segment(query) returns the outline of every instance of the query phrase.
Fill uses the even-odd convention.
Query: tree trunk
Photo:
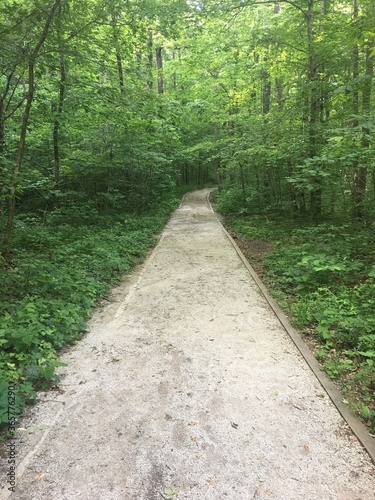
[[[12,181],[9,194],[9,202],[8,217],[4,237],[4,246],[6,251],[10,243],[14,220],[15,214],[16,196],[16,192],[18,184],[18,180],[21,169],[26,144],[27,128],[30,116],[30,113],[34,96],[35,70],[36,59],[47,37],[54,15],[62,0],[55,0],[55,1],[48,14],[43,30],[37,43],[29,58],[28,69],[28,91],[26,99],[26,104],[22,119],[21,129]]]
[[[270,110],[271,96],[271,84],[270,77],[269,73],[266,68],[267,61],[267,57],[264,57],[263,60],[264,68],[262,72],[262,113],[266,115],[267,114],[268,114]]]
[[[280,78],[276,78],[275,81],[275,86],[276,90],[277,100],[278,107],[282,109],[284,104],[284,88],[282,80]]]
[[[124,91],[124,76],[123,69],[122,58],[120,52],[118,48],[116,48],[116,54],[117,64],[119,79],[120,92],[123,93]]]
[[[355,191],[356,195],[354,208],[356,217],[363,218],[365,211],[365,197],[366,193],[368,169],[367,164],[366,151],[370,146],[370,130],[366,124],[362,128],[362,135],[361,146],[365,153],[365,157],[358,169],[358,174],[355,182],[356,186]],[[366,123],[370,120],[371,106],[372,85],[374,69],[373,56],[374,43],[368,43],[366,50],[366,63],[365,78],[362,97],[362,109],[363,119]]]
[[[176,91],[177,89],[177,75],[175,70],[172,75],[173,86],[173,90]],[[175,51],[173,51],[172,56],[173,61],[175,61],[176,58]]]
[[[59,138],[60,122],[63,109],[65,95],[66,77],[66,72],[64,55],[61,51],[60,56],[60,73],[59,92],[58,103],[54,123],[53,134],[54,156],[54,189],[57,190],[59,189],[60,177],[60,149]]]
[[[153,88],[153,36],[152,31],[150,28],[148,31],[147,49],[148,47],[148,72],[147,70],[148,76],[148,86],[151,91]]]
[[[318,74],[314,42],[313,26],[314,22],[314,0],[308,0],[307,21],[308,55],[308,84],[310,88],[309,91],[309,112],[308,145],[308,155],[311,159],[317,154],[317,141],[319,110],[319,90],[317,78]],[[310,192],[310,209],[313,220],[321,213],[321,202],[322,192],[321,188],[313,188]]]
[[[353,173],[352,195],[353,199],[353,217],[361,217],[361,205],[360,194],[358,182],[359,178],[359,171],[360,169],[358,156],[356,156],[352,163]],[[359,96],[358,83],[356,83],[352,96],[352,108],[353,116],[352,127],[357,128],[359,124],[358,116],[359,114]],[[359,72],[359,46],[356,42],[353,47],[352,58],[352,78],[358,82]],[[353,20],[355,24],[358,17],[358,0],[353,0]]]
[[[5,185],[3,180],[5,175],[5,170],[3,164],[3,156],[5,152],[5,131],[4,108],[4,104],[2,99],[0,99],[0,217],[3,216],[4,208],[3,197]]]
[[[247,205],[247,203],[246,186],[244,172],[243,166],[241,162],[239,164],[240,168],[240,172],[241,186],[242,189],[243,205],[245,209]]]
[[[57,26],[59,41],[59,66],[60,74],[59,89],[58,102],[57,104],[53,130],[54,167],[54,189],[56,192],[59,188],[60,178],[60,143],[59,138],[60,126],[60,122],[64,104],[66,83],[66,71],[64,53],[62,44],[61,21],[62,10],[60,5],[58,12],[58,21]],[[55,205],[58,205],[58,198],[55,196]]]
[[[156,50],[156,61],[158,76],[158,94],[163,94],[164,92],[164,87],[163,70],[162,51],[162,47],[157,47]]]
[[[222,188],[221,164],[220,159],[218,153],[218,148],[215,147],[216,151],[216,153],[214,161],[214,166],[216,174],[218,186],[218,187],[219,192]],[[214,127],[214,140],[217,145],[219,138],[220,131],[219,133],[219,127],[218,122],[215,122]]]
[[[119,80],[119,84],[120,92],[123,93],[124,91],[124,75],[122,58],[121,53],[119,40],[119,36],[117,24],[115,16],[112,17],[113,37],[114,43],[116,56],[118,76]]]

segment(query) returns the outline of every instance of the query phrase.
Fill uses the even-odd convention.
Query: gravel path
[[[90,333],[62,358],[70,365],[64,370],[59,393],[45,393],[24,424],[35,429],[32,435],[23,430],[23,445],[30,448],[43,439],[26,462],[12,499],[161,500],[283,499],[288,500],[373,500],[375,496],[375,470],[369,458],[347,428],[339,414],[279,323],[226,236],[218,219],[206,201],[208,189],[188,194],[165,228],[159,244],[144,266],[115,291],[112,302],[93,316]]]

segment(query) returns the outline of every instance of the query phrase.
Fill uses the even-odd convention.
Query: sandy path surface
[[[160,243],[145,264],[124,284],[116,290],[112,303],[96,312],[91,322],[91,332],[62,358],[70,365],[64,370],[59,393],[45,393],[28,418],[36,432],[24,437],[24,443],[43,438],[18,481],[16,491],[10,498],[54,500],[66,499],[109,500],[211,499],[366,500],[375,498],[375,471],[368,456],[342,423],[342,419],[271,310],[226,236],[218,219],[206,202],[207,190],[187,194],[181,208],[176,211],[164,231]]]

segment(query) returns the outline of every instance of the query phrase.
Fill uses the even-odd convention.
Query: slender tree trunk
[[[240,169],[241,186],[242,190],[243,204],[244,208],[246,208],[247,204],[246,183],[245,182],[244,170],[241,162],[239,163]]]
[[[221,164],[220,159],[218,155],[218,154],[215,155],[214,164],[216,174],[218,186],[218,187],[219,192],[222,188],[222,183]],[[214,127],[214,137],[215,143],[217,143],[219,139],[219,127],[218,122],[215,122]],[[218,150],[216,150],[217,154]]]
[[[263,82],[263,87],[262,104],[263,104],[262,108],[263,114],[268,114],[270,110],[271,98],[271,83],[269,77],[270,76],[268,72],[264,71],[262,76]]]
[[[64,104],[66,83],[66,74],[65,61],[63,51],[60,54],[60,75],[59,90],[58,103],[56,111],[56,116],[54,122],[53,134],[54,156],[54,189],[57,190],[59,189],[60,179],[60,143],[59,138],[60,126],[60,122]]]
[[[352,127],[357,128],[359,124],[358,116],[359,114],[359,91],[358,87],[359,67],[359,46],[356,42],[353,47],[352,58],[352,79],[357,81],[352,96],[352,108],[353,116]],[[353,217],[361,217],[361,203],[358,183],[360,166],[359,165],[359,159],[357,155],[352,163],[353,173],[352,195],[353,199]],[[358,17],[358,0],[353,0],[353,20],[355,24]]]
[[[0,99],[0,155],[4,153],[5,149],[5,126],[4,107],[4,103],[2,99]]]
[[[318,115],[317,68],[314,44],[313,24],[314,22],[314,0],[308,0],[307,25],[308,49],[308,85],[310,86],[309,97],[309,152],[309,157],[315,156],[316,152],[316,140]]]
[[[266,115],[267,114],[268,114],[270,110],[271,98],[271,84],[270,77],[269,73],[266,68],[267,61],[267,57],[264,57],[263,60],[264,68],[262,72],[262,113]]]
[[[3,99],[0,99],[0,217],[3,216],[4,210],[3,194],[5,189],[4,182],[5,169],[3,163],[3,156],[5,152],[5,127],[4,108],[4,104]]]
[[[120,92],[123,93],[124,91],[124,76],[122,58],[119,49],[116,48],[116,53],[117,67],[118,71],[119,79]]]
[[[173,86],[173,90],[176,91],[177,89],[177,76],[176,71],[174,71],[172,76]],[[173,61],[175,61],[176,57],[175,51],[173,51],[172,56]]]
[[[284,88],[282,80],[280,78],[276,78],[275,80],[275,84],[277,99],[277,103],[279,108],[282,109],[284,104]]]
[[[163,70],[162,51],[162,47],[157,47],[156,50],[156,61],[158,76],[158,94],[163,94],[164,92],[164,85]]]
[[[297,196],[296,189],[294,185],[295,184],[290,183],[289,186],[290,206],[292,215],[296,215],[298,211]],[[291,159],[288,163],[288,176],[292,178],[294,173]]]
[[[30,116],[30,113],[34,96],[35,72],[35,66],[37,57],[47,37],[55,13],[61,3],[62,0],[56,0],[50,10],[44,25],[43,30],[37,43],[29,58],[28,69],[28,90],[25,109],[23,114],[20,134],[12,182],[10,187],[8,217],[4,237],[4,244],[5,250],[9,247],[13,226],[15,214],[16,196],[16,192],[18,184],[18,180],[22,165],[26,144],[27,128]]]
[[[60,178],[60,143],[59,138],[60,126],[60,122],[63,110],[65,96],[66,80],[66,71],[64,53],[62,42],[61,21],[62,11],[61,4],[58,9],[57,28],[59,40],[59,64],[60,76],[59,87],[58,102],[56,108],[56,113],[54,122],[53,133],[54,161],[54,189],[56,192],[59,188]],[[58,197],[55,195],[55,205],[58,205]]]
[[[363,118],[366,123],[369,120],[371,111],[371,103],[372,85],[374,70],[374,60],[373,55],[374,43],[369,43],[366,48],[366,63],[365,78],[362,97],[362,108]],[[355,212],[355,216],[359,218],[363,218],[365,211],[365,197],[366,193],[368,169],[366,156],[358,169],[358,173],[356,181],[356,185]],[[361,146],[365,154],[370,146],[370,130],[367,125],[362,127],[362,135]]]
[[[119,83],[120,92],[123,93],[124,91],[124,77],[123,64],[120,47],[119,36],[116,18],[113,16],[112,18],[113,36],[114,43],[116,56],[117,68]]]
[[[308,155],[311,159],[316,155],[317,151],[318,122],[319,116],[319,93],[317,64],[314,43],[314,35],[313,31],[314,19],[314,0],[307,0],[308,7],[306,19],[307,19],[308,56],[308,84],[310,88],[309,93],[309,121],[308,136],[309,140]],[[319,188],[315,188],[310,191],[310,209],[313,219],[317,218],[321,211],[321,203],[322,191],[320,187]]]
[[[148,86],[151,91],[153,88],[153,36],[151,28],[148,31],[147,50],[148,48],[148,72],[147,70],[148,76]]]

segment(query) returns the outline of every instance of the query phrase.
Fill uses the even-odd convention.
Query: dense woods
[[[1,248],[0,390],[10,381],[17,382],[19,407],[52,377],[59,362],[55,351],[78,338],[89,313],[111,283],[142,258],[176,203],[176,186],[218,184],[217,207],[237,231],[251,239],[272,241],[273,251],[264,259],[268,282],[299,326],[317,345],[317,353],[330,376],[341,379],[352,405],[369,424],[375,425],[375,247],[374,238],[375,196],[374,113],[375,5],[373,0],[216,1],[152,0],[5,0],[0,7],[0,214]]]

